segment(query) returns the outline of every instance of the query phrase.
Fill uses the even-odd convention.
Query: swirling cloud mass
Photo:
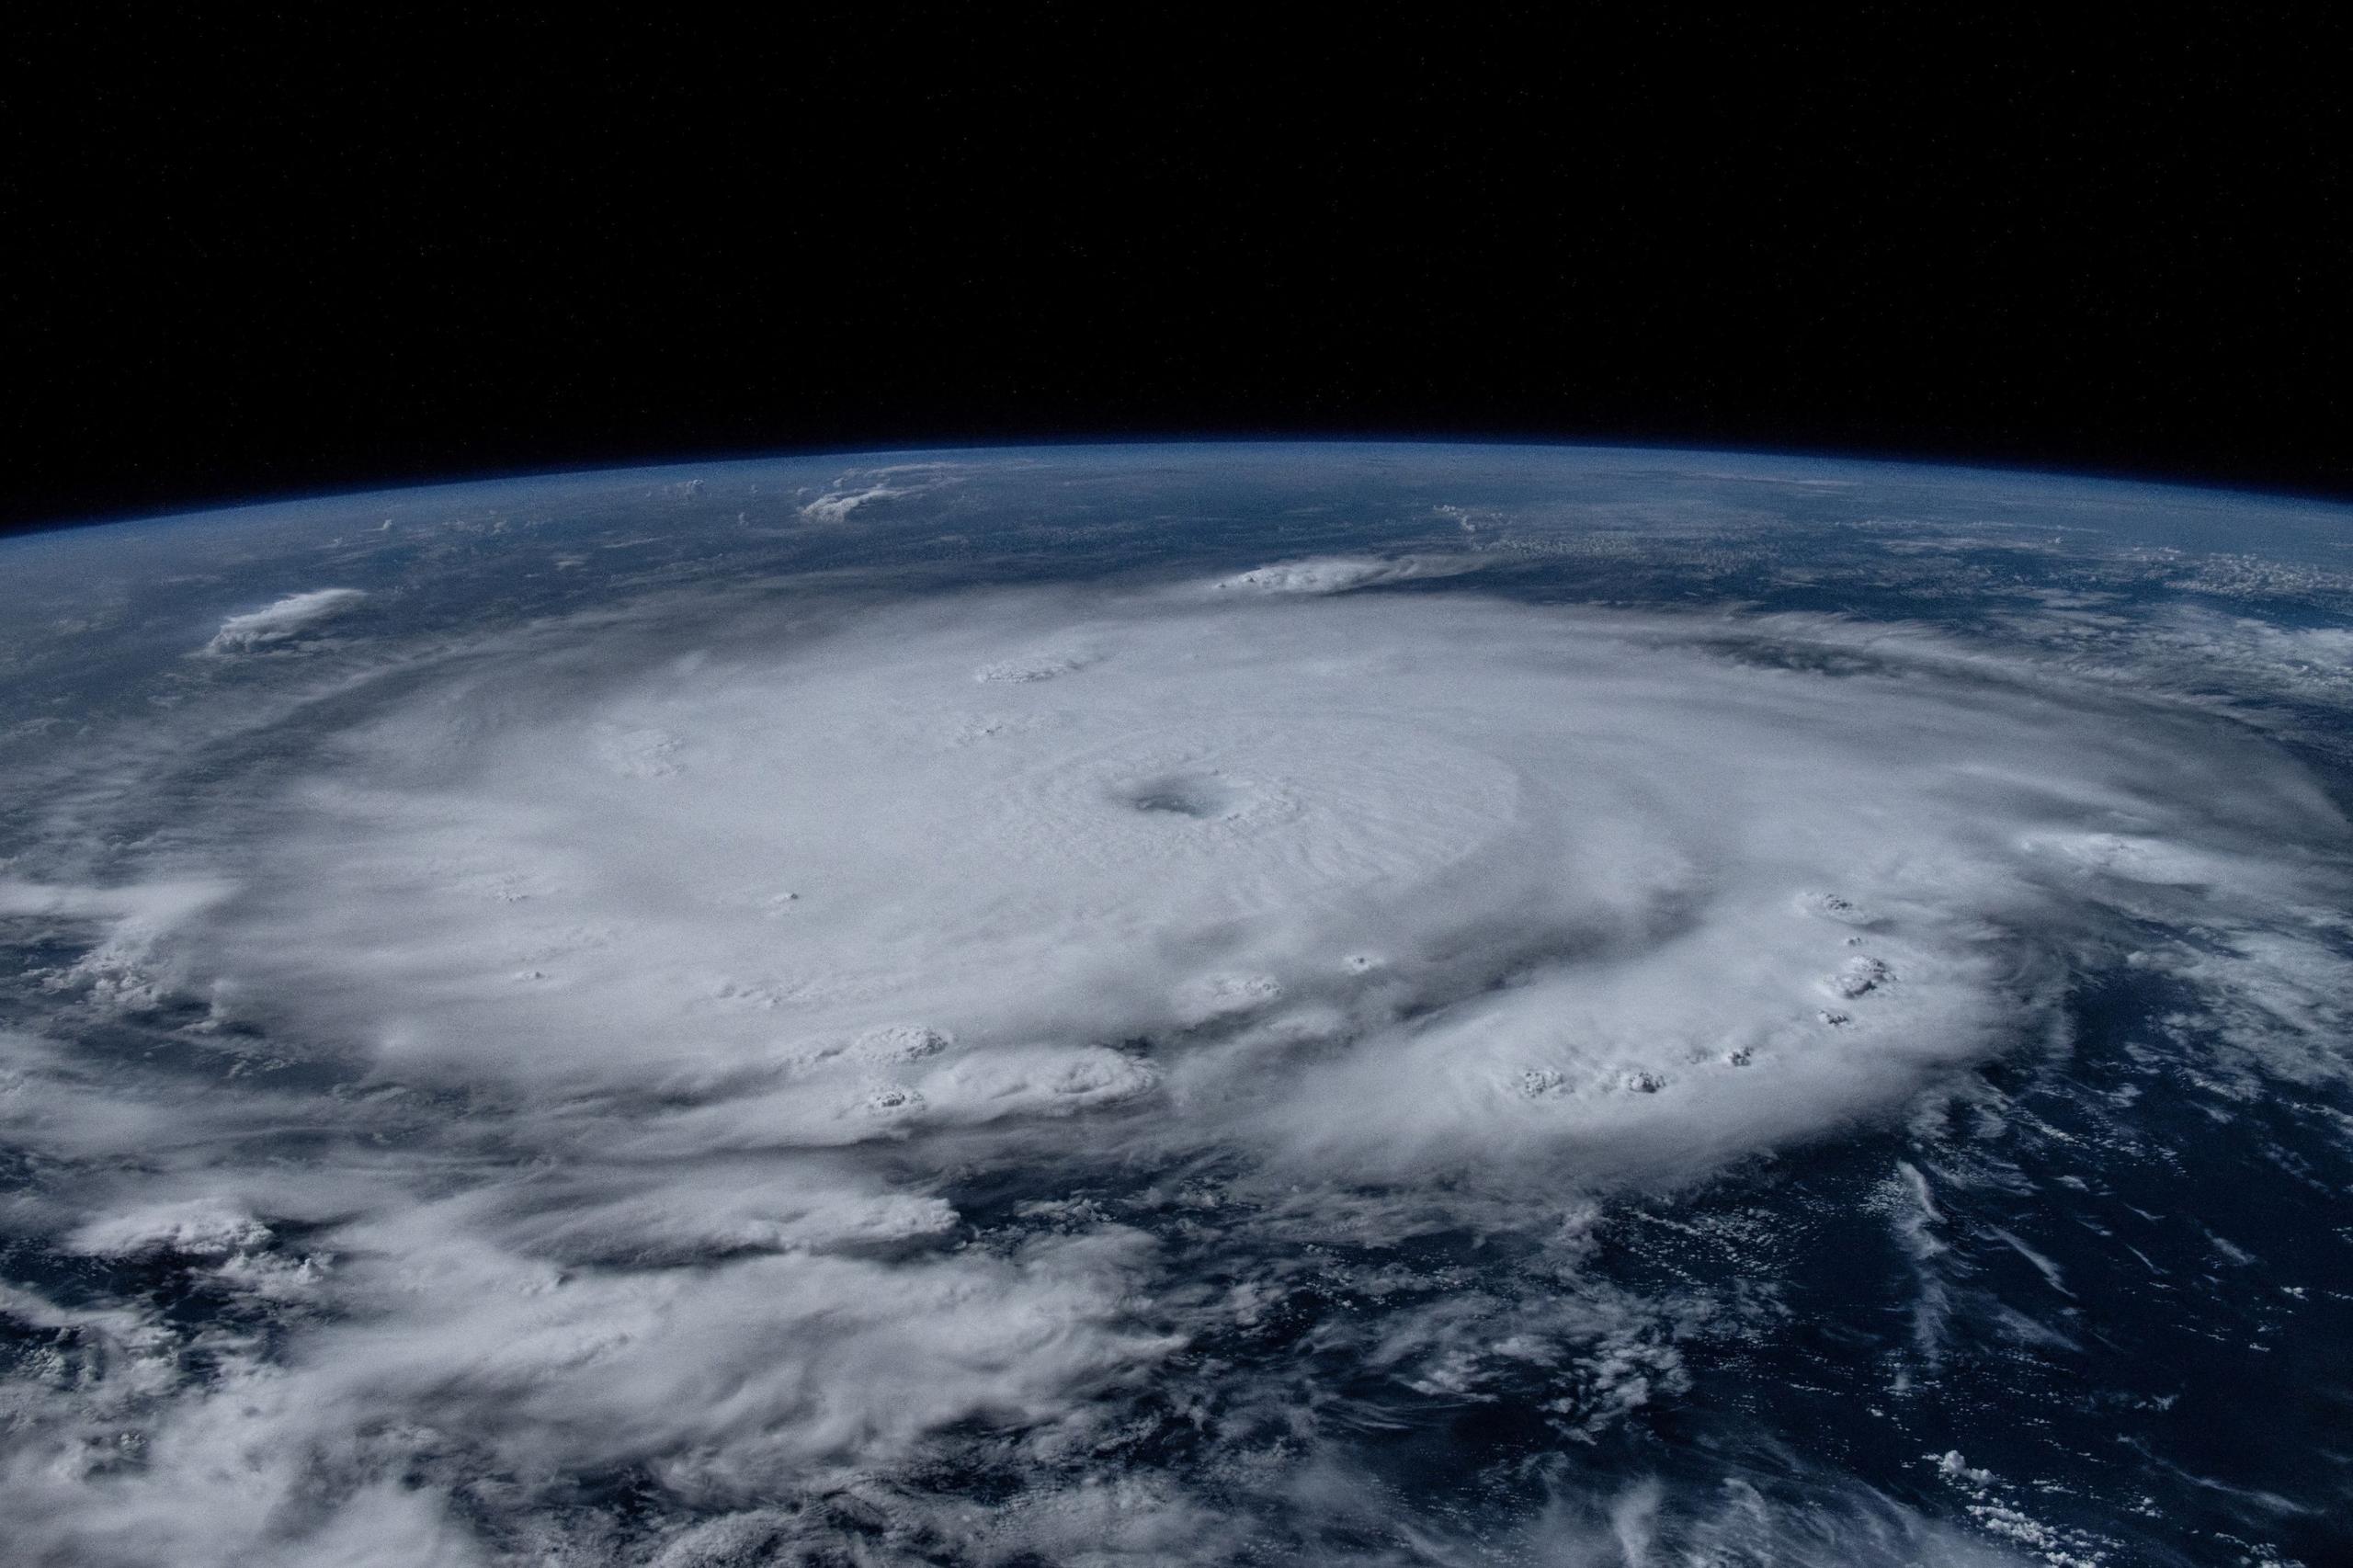
[[[1644,1561],[1667,1531],[1682,1551],[1962,1559],[1996,1551],[1858,1491],[1802,1519],[1729,1479],[1712,1498],[1632,1487],[1525,1508],[1409,1520],[1386,1441],[1414,1404],[1517,1401],[1569,1452],[1688,1385],[1686,1346],[1768,1309],[1695,1282],[1636,1295],[1586,1267],[1608,1205],[1732,1179],[1824,1140],[1905,1117],[1979,1062],[2064,1048],[2069,991],[2108,966],[2153,964],[2211,998],[2327,998],[2347,977],[2311,931],[2344,906],[2343,822],[2301,766],[2201,710],[1936,637],[1796,617],[1642,613],[1508,602],[1453,565],[1340,561],[1185,581],[869,597],[815,608],[657,594],[631,617],[557,617],[305,714],[308,737],[101,883],[19,876],[0,891],[9,914],[83,943],[49,978],[56,1006],[123,1019],[180,1008],[179,1046],[102,1071],[35,1020],[8,1037],[7,1130],[45,1176],[17,1218],[89,1269],[177,1279],[176,1304],[15,1290],[0,1307],[58,1333],[57,1365],[11,1384],[6,1511],[28,1562],[942,1561],[1228,1561],[1243,1557]],[[260,648],[349,603],[319,596],[228,623],[211,647]],[[2274,1029],[2242,1041],[2276,1073],[2336,1072],[2321,1050]],[[2188,918],[2208,935],[2202,961],[2146,934]],[[1363,1303],[1302,1319],[1304,1292]]]

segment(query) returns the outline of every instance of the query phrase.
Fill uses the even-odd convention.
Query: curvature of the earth
[[[1444,446],[1186,446],[799,460],[417,490],[0,544],[0,1496],[14,1561],[42,1563],[2334,1562],[2353,1552],[2353,513],[2305,503],[2027,476],[1705,454]]]

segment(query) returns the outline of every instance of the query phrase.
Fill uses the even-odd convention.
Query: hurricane
[[[85,538],[12,542],[28,585],[8,619],[0,1113],[9,1164],[0,1489],[25,1561],[55,1563],[2285,1562],[2334,1540],[2347,1479],[2286,1429],[2235,1471],[2171,1412],[2282,1376],[2341,1411],[2346,1233],[2353,838],[2344,812],[2353,580],[2304,560],[2292,508],[2260,561],[2200,538],[2265,503],[2029,477],[1576,449],[1203,448],[764,463],[321,501],[135,529],[132,568],[93,579]]]

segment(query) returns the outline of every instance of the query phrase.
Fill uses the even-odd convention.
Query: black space
[[[223,24],[74,7],[13,24],[0,176],[7,390],[0,526],[486,472],[810,447],[1153,433],[1480,434],[1728,444],[1959,457],[2353,494],[2345,373],[2353,341],[2353,119],[2345,23],[2209,19],[2200,30],[2081,37],[1984,16],[1855,12],[1801,37],[1791,22],[1594,24],[1546,9],[1335,15],[1317,30],[1263,13],[1102,13],[1046,7],[1015,27],[979,8],[888,22],[814,9],[758,36],[642,17],[623,26],[483,11],[454,28],[331,13]]]

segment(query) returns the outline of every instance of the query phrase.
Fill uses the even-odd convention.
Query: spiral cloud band
[[[2333,808],[2284,754],[2200,712],[1938,641],[1822,621],[1554,609],[1483,596],[1449,567],[1313,560],[1210,582],[957,594],[825,612],[675,603],[630,624],[558,622],[357,705],[261,798],[220,802],[223,829],[161,852],[147,881],[82,889],[9,883],[9,909],[112,932],[74,980],[138,1005],[193,996],[221,1049],[269,1042],[253,1075],[142,1097],[96,1084],[33,1035],[11,1037],[10,1125],[28,1144],[104,1173],[49,1199],[67,1246],[92,1259],[194,1256],[228,1310],[200,1383],[142,1379],[142,1322],[74,1319],[107,1352],[73,1395],[16,1412],[40,1437],[0,1479],[22,1540],[97,1562],[448,1561],[624,1551],[585,1523],[580,1477],[636,1475],[708,1518],[656,1543],[665,1563],[725,1563],[855,1537],[866,1551],[1214,1561],[1278,1516],[1305,1541],[1371,1531],[1384,1495],[1357,1457],[1381,1403],[1359,1381],[1462,1392],[1506,1377],[1547,1381],[1563,1432],[1597,1433],[1679,1378],[1675,1322],[1729,1308],[1637,1301],[1579,1281],[1593,1204],[1620,1191],[1681,1187],[1904,1109],[1958,1068],[2058,1040],[2068,975],[2159,915],[2244,935],[2342,897]],[[1361,1329],[1320,1329],[1313,1379],[1268,1335],[1303,1255],[1333,1237],[1374,1249],[1452,1232],[1519,1238],[1541,1290],[1459,1289]],[[2309,995],[2318,950],[2281,937],[2232,975]],[[1525,1521],[1526,1549],[1639,1531],[1639,1494],[1615,1518]],[[1135,1445],[1158,1422],[1202,1436],[1182,1453]],[[140,1433],[137,1466],[102,1451],[119,1430]]]

